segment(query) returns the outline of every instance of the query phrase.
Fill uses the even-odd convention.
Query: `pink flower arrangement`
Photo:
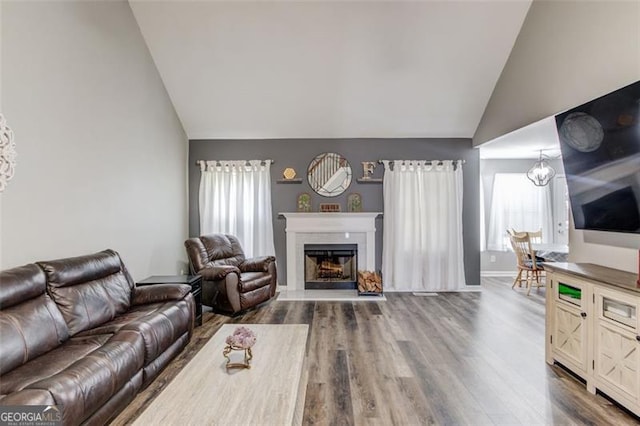
[[[249,329],[245,327],[237,327],[233,334],[228,336],[226,339],[226,344],[234,348],[238,348],[245,349],[252,347],[256,341],[256,337],[254,332]]]

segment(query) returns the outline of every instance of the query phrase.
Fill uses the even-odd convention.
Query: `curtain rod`
[[[240,161],[244,161],[242,160],[198,160],[194,163],[199,166],[203,163],[211,162],[211,161],[215,162],[219,164],[225,162]],[[262,164],[263,161],[265,164],[269,162],[274,165],[275,161],[271,159],[266,159],[264,160],[260,160]],[[253,161],[251,160],[245,160],[248,165],[249,161]]]

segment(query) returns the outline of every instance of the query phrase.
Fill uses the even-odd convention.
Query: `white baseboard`
[[[481,277],[507,277],[514,278],[517,274],[517,272],[511,271],[481,271]]]

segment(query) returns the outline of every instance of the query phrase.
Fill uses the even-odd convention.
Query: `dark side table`
[[[152,276],[136,283],[136,285],[140,286],[160,284],[187,284],[191,286],[191,291],[196,305],[195,320],[196,326],[202,325],[202,277],[199,275],[174,275],[172,276]]]

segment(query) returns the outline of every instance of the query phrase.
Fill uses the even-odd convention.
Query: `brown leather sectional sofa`
[[[0,272],[0,405],[58,405],[61,409],[63,424],[104,424],[117,415],[188,343],[194,326],[194,302],[188,285],[158,285],[137,287],[117,253],[110,249],[91,255],[30,264]]]

